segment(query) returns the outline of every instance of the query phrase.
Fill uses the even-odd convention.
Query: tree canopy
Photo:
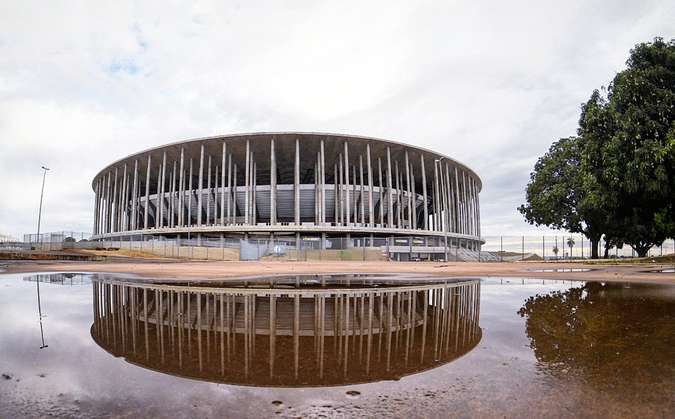
[[[616,75],[605,91],[595,90],[587,102],[582,105],[577,136],[558,140],[537,162],[526,190],[526,203],[519,208],[528,222],[585,234],[592,241],[593,257],[597,257],[597,243],[603,234],[607,243],[616,245],[629,244],[642,257],[650,248],[675,235],[675,39],[668,42],[656,37],[652,42],[639,44],[631,50],[626,69]]]

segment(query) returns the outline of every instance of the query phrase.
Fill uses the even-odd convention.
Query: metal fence
[[[591,242],[581,234],[562,235],[524,236],[484,236],[485,244],[481,247],[482,251],[491,253],[496,255],[500,261],[536,260],[553,261],[591,259]],[[661,246],[651,248],[648,253],[650,257],[666,255],[675,253],[675,240],[669,238]],[[625,245],[621,248],[610,247],[607,256],[611,258],[625,258],[638,257],[635,252],[629,245]],[[600,240],[598,255],[602,258],[605,253],[605,240]]]
[[[590,242],[581,235],[537,236],[484,236],[485,243],[479,251],[467,248],[464,241],[450,239],[446,242],[437,238],[407,237],[374,238],[366,237],[338,238],[302,237],[296,241],[296,236],[281,236],[273,238],[256,238],[244,239],[217,237],[168,238],[163,236],[145,235],[131,236],[117,240],[92,241],[89,233],[63,231],[41,234],[39,238],[33,234],[25,234],[22,249],[29,250],[55,251],[73,249],[86,249],[102,251],[116,251],[110,255],[150,257],[179,258],[202,260],[268,260],[291,261],[467,261],[499,262],[530,261],[571,261],[589,259],[591,255]],[[650,249],[649,256],[657,256],[675,253],[675,240],[669,239],[661,246]],[[628,245],[620,249],[610,248],[608,256],[612,258],[627,258],[637,256]],[[600,242],[599,255],[604,255],[604,242]]]

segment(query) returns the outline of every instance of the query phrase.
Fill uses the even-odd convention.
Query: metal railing
[[[536,236],[485,236],[481,250],[471,250],[462,240],[415,237],[398,237],[378,238],[362,237],[340,238],[302,237],[296,241],[296,236],[280,236],[273,238],[252,238],[246,239],[211,237],[168,238],[160,235],[136,235],[114,240],[92,241],[89,233],[64,231],[33,235],[24,235],[24,243],[5,243],[17,250],[31,250],[54,251],[73,249],[114,250],[120,255],[150,257],[180,258],[202,260],[237,260],[324,261],[472,261],[495,262],[538,261],[579,261],[591,258],[590,241],[581,235]],[[675,240],[669,238],[661,246],[650,249],[648,254],[652,257],[675,253]],[[610,258],[628,258],[637,256],[629,245],[618,249],[612,246],[606,255]],[[600,241],[599,256],[603,258],[605,242]]]

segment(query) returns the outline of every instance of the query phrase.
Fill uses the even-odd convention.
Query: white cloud
[[[554,139],[574,134],[580,103],[622,68],[630,47],[655,36],[674,37],[675,6],[669,1],[631,2],[391,2],[198,2],[190,6],[164,2],[131,3],[52,2],[47,6],[29,1],[3,4],[0,19],[0,231],[17,236],[35,229],[41,163],[51,166],[45,197],[44,230],[91,230],[93,197],[90,182],[96,172],[113,160],[142,149],[185,138],[237,132],[268,130],[335,131],[397,139],[447,153],[474,168],[484,180],[482,221],[484,234],[532,232],[517,212],[532,165]]]

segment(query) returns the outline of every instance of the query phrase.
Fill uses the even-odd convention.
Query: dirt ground
[[[586,280],[675,284],[675,273],[661,273],[659,269],[673,269],[673,264],[619,264],[615,265],[603,264],[522,262],[512,263],[444,262],[439,263],[417,262],[380,262],[338,261],[296,262],[279,262],[269,261],[247,262],[213,261],[192,261],[161,259],[129,259],[99,262],[45,261],[37,263],[30,261],[19,263],[6,262],[4,268],[7,273],[30,272],[97,272],[131,274],[144,278],[183,279],[224,279],[231,277],[262,275],[341,273],[407,273],[436,275],[452,277],[523,277],[549,279]],[[537,272],[538,270],[569,269],[587,268],[592,270],[585,272]]]

